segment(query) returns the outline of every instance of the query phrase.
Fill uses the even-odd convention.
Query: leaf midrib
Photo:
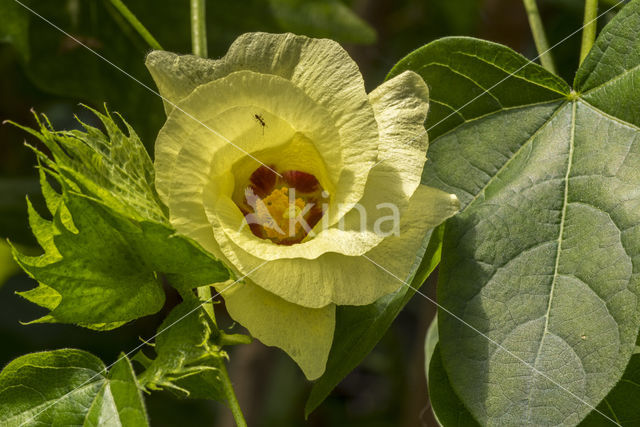
[[[568,201],[569,181],[572,164],[575,139],[575,126],[577,101],[573,101],[572,109],[571,128],[571,134],[569,144],[569,150],[566,171],[564,179],[564,188],[563,203],[557,242],[556,258],[553,273],[553,277],[549,293],[549,299],[546,312],[544,316],[545,320],[543,331],[532,366],[535,369],[548,332],[550,314],[556,285],[561,254],[562,250],[562,246]],[[531,418],[531,412],[533,408],[530,406],[531,402],[531,394],[534,388],[529,384],[529,390],[527,404],[529,411],[529,421]],[[535,372],[532,376],[532,380],[536,377]]]
[[[640,132],[640,127],[632,123],[626,121],[610,114],[602,110],[596,106],[585,99],[581,97],[579,100],[588,107],[604,117],[621,125],[621,126],[625,126]]]
[[[555,92],[564,97],[569,94],[566,92],[560,92],[558,89],[547,86],[537,81],[529,79],[516,73],[525,70],[526,67],[532,65],[539,68],[539,65],[532,61],[527,59],[527,64],[521,67],[517,70],[515,72],[511,72],[499,66],[495,63],[488,61],[483,58],[476,55],[472,55],[468,53],[460,51],[456,51],[455,53],[465,56],[473,58],[492,66],[501,71],[509,75],[498,83],[494,85],[491,89],[504,81],[510,77],[514,77],[518,79],[531,84],[538,87],[545,89],[551,92]],[[565,89],[570,89],[569,85],[562,79],[560,79],[565,85]],[[556,76],[552,74],[553,77],[557,77]]]
[[[513,160],[517,158],[524,148],[528,146],[555,118],[569,103],[569,101],[560,104],[546,120],[518,149],[496,172],[477,193],[473,198],[460,212],[464,212],[474,204],[481,196],[485,194],[486,189],[490,187],[496,178],[497,179]]]
[[[470,76],[459,71],[451,66],[451,65],[438,62],[431,62],[417,69],[418,74],[421,74],[422,70],[432,66],[439,66],[447,69],[454,74],[462,77],[470,82],[477,87],[483,92],[480,96],[486,94],[495,100],[501,109],[505,108],[501,101],[490,91],[498,84],[496,84],[488,89],[487,89],[482,85]]]
[[[49,400],[29,409],[29,410],[18,413],[8,418],[2,420],[3,422],[8,424],[11,420],[24,416],[27,414],[35,412],[35,413],[30,420],[34,421],[43,414],[47,412],[53,406],[63,400],[69,399],[77,393],[85,390],[92,387],[95,387],[96,383],[101,382],[107,382],[106,378],[103,378],[96,381],[90,382],[82,386],[78,387],[58,398]],[[21,383],[20,385],[16,385],[16,387],[23,386]],[[44,410],[38,410],[44,406]],[[92,400],[95,399],[95,395]],[[55,402],[52,404],[51,402]]]
[[[581,96],[585,96],[590,94],[606,86],[623,78],[628,74],[640,69],[640,64],[635,66],[602,83],[596,86],[591,88],[584,92],[581,92]]]
[[[498,109],[479,116],[468,119],[443,133],[437,136],[434,140],[429,142],[430,146],[434,145],[436,143],[441,139],[456,131],[460,127],[476,121],[488,118],[495,114],[498,114],[505,111],[509,111],[550,104],[561,102],[558,107],[558,109],[565,105],[568,101],[566,97],[560,97],[555,99],[551,100],[532,103]],[[426,132],[436,127],[454,114],[452,113],[429,127]],[[451,106],[435,98],[431,98],[429,102],[436,102],[440,104],[445,105],[449,108],[453,108]],[[453,112],[461,116],[461,115],[457,110]]]

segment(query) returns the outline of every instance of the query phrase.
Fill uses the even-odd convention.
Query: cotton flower
[[[169,209],[171,222],[178,232],[191,238],[227,264],[242,281],[221,293],[231,316],[265,344],[280,347],[297,362],[309,380],[323,374],[333,337],[336,305],[367,305],[403,285],[389,273],[408,281],[425,251],[427,232],[458,211],[456,196],[420,184],[428,140],[423,124],[428,110],[428,90],[422,79],[414,72],[404,72],[367,94],[357,65],[336,42],[287,34],[250,33],[237,38],[224,58],[213,60],[158,51],[148,54],[147,65],[164,99],[168,119],[158,135],[155,151],[156,189]],[[220,292],[226,286],[215,284]]]

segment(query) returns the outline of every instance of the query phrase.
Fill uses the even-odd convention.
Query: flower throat
[[[281,245],[292,245],[301,242],[322,217],[328,201],[328,196],[314,175],[296,170],[290,170],[279,172],[280,176],[275,173],[273,167],[260,166],[251,174],[248,184],[243,192],[242,201],[234,200],[244,216],[253,234],[262,239],[266,239]]]

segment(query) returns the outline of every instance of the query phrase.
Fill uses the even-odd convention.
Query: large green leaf
[[[492,114],[511,111],[527,105],[549,102],[563,98],[569,91],[568,85],[561,79],[529,61],[509,48],[498,44],[466,37],[451,37],[440,39],[411,53],[396,64],[389,74],[388,79],[408,70],[412,70],[420,74],[430,87],[430,110],[425,125],[428,130],[431,143],[439,136],[451,131],[461,124]]]
[[[52,221],[44,220],[29,203],[29,220],[33,232],[45,252],[40,257],[28,256],[14,251],[17,261],[23,269],[40,283],[39,287],[20,294],[25,298],[52,311],[35,322],[75,323],[94,329],[112,329],[137,318],[157,312],[165,301],[159,274],[166,276],[171,284],[184,293],[194,287],[227,280],[230,272],[223,265],[191,240],[175,235],[153,188],[153,166],[139,139],[129,126],[127,135],[107,116],[98,114],[108,133],[86,126],[86,131],[56,132],[43,123],[39,131],[28,130],[41,139],[53,155],[53,161],[36,149],[39,160],[45,164],[40,167],[41,186],[48,210],[53,217]],[[53,190],[46,175],[54,177],[62,190],[61,194]]]
[[[0,374],[0,424],[7,427],[15,426],[62,425],[102,426],[108,425],[137,427],[148,425],[145,407],[130,363],[126,357],[122,355],[108,372],[102,361],[89,353],[80,350],[64,349],[21,356],[7,365]]]
[[[439,263],[444,227],[442,225],[425,236],[428,243],[425,254],[411,281],[411,287],[403,286],[395,292],[379,299],[371,305],[363,306],[339,306],[336,311],[336,326],[333,343],[328,359],[325,373],[315,382],[305,407],[306,417],[315,410],[326,398],[336,385],[364,359],[381,339],[402,309],[409,301]]]
[[[393,73],[409,68],[428,71],[432,63],[450,64],[438,74],[422,73],[439,103],[455,106],[460,103],[455,86],[464,80],[480,83],[489,93],[477,100],[478,113],[465,114],[432,141],[422,182],[456,194],[462,202],[462,212],[447,223],[438,288],[439,345],[445,370],[455,393],[481,424],[508,425],[533,424],[576,425],[608,394],[621,377],[633,353],[640,323],[638,307],[640,254],[640,130],[634,113],[638,111],[640,92],[637,80],[640,1],[631,1],[605,29],[578,74],[575,93],[541,68],[529,63],[529,73],[522,76],[524,69],[501,83],[517,62],[515,53],[480,40],[452,39],[435,42],[402,61]],[[487,63],[487,68],[474,66],[480,61]],[[545,88],[558,87],[554,95]]]
[[[471,427],[480,426],[477,422],[466,408],[451,386],[449,379],[443,365],[439,345],[435,344],[430,362],[427,366],[428,384],[431,407],[436,419],[441,426]]]

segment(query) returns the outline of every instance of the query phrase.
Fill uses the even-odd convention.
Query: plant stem
[[[207,47],[206,24],[206,19],[205,0],[190,0],[191,14],[191,27],[192,49],[194,55],[205,58],[208,56]]]
[[[208,56],[207,49],[206,24],[206,19],[205,0],[190,0],[190,14],[191,28],[192,50],[194,55],[205,58]],[[204,309],[212,320],[214,324],[216,324],[212,301],[211,301],[211,286],[199,287],[197,292]]]
[[[238,427],[247,427],[247,424],[244,418],[243,414],[241,410],[225,365],[224,360],[220,360],[218,367],[220,371],[220,377],[222,381],[223,388],[224,393],[237,426]]]
[[[527,13],[531,30],[539,57],[541,65],[550,72],[556,74],[556,71],[553,59],[549,51],[548,43],[539,13],[536,0],[523,0],[524,5]]]
[[[585,0],[585,8],[583,25],[582,40],[580,55],[580,65],[593,46],[596,37],[597,21],[598,0]]]
[[[131,11],[127,7],[121,0],[110,0],[111,3],[120,13],[131,25],[138,33],[148,44],[152,49],[157,50],[163,50],[162,46],[159,43],[151,34]]]
[[[199,300],[203,308],[210,318],[212,320],[213,324],[217,326],[217,323],[215,317],[213,306],[211,287],[209,286],[197,287],[197,292]]]

